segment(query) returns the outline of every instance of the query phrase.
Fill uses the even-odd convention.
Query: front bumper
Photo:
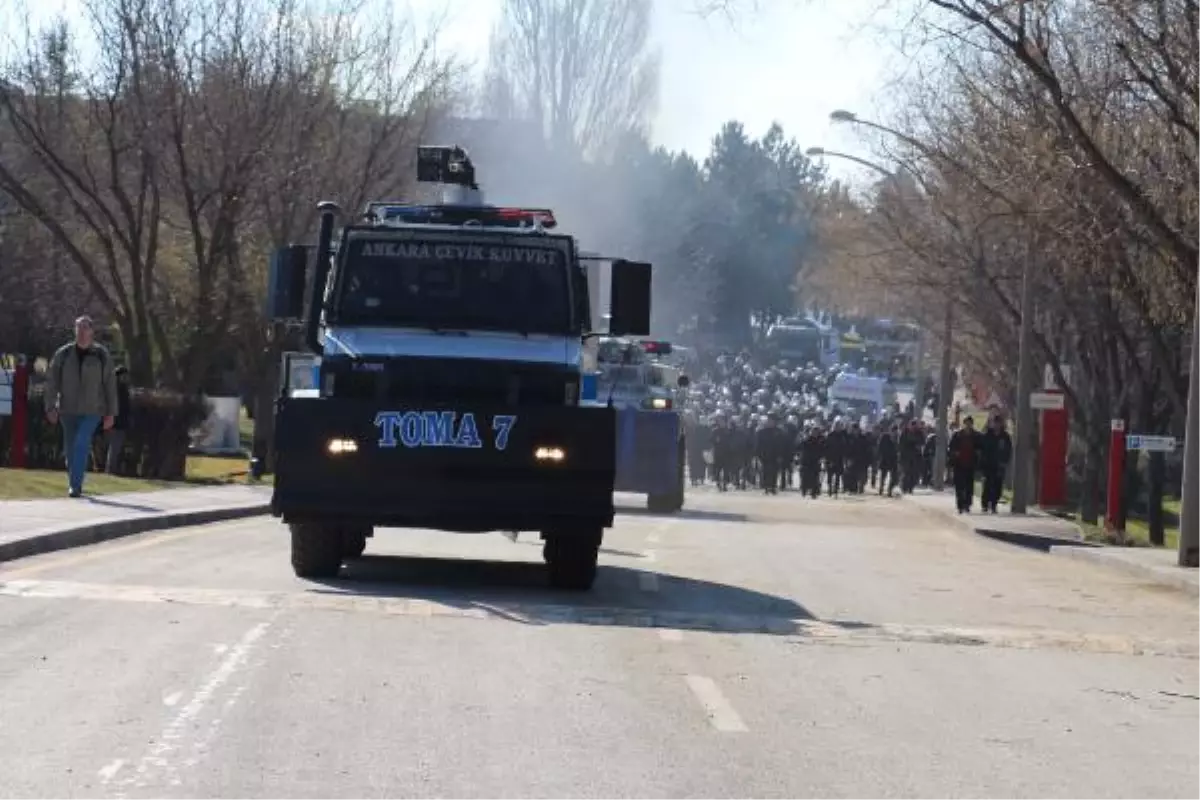
[[[277,470],[271,511],[288,522],[309,521],[394,527],[418,527],[457,531],[526,530],[567,532],[611,526],[613,518],[614,452],[615,420],[611,409],[570,407],[384,409],[368,401],[288,397],[279,403],[276,426]],[[442,432],[450,435],[413,437],[417,427],[398,424],[387,434],[388,413],[401,420],[409,412],[440,415],[449,411],[460,424],[469,413],[478,435],[473,439],[465,433],[456,438],[454,425]],[[496,419],[515,417],[506,441],[500,442]],[[335,454],[330,451],[330,442],[354,442],[354,449]],[[539,449],[545,457],[561,453],[562,459],[537,458]]]

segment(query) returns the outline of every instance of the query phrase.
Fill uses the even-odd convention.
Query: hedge
[[[202,397],[191,397],[161,390],[132,389],[131,395],[130,421],[117,474],[135,477],[166,480],[180,480],[184,478],[191,431],[203,422],[209,411],[208,404]],[[62,434],[60,425],[50,425],[45,418],[41,386],[31,392],[29,430],[27,436],[27,467],[38,469],[64,469]],[[0,417],[0,467],[11,464],[11,417]],[[98,428],[93,450],[94,464],[102,464],[105,452],[102,435]]]

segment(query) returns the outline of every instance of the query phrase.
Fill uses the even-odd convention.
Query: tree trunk
[[[1079,515],[1081,521],[1093,525],[1099,524],[1099,509],[1098,496],[1102,478],[1101,463],[1102,459],[1101,450],[1095,447],[1089,446],[1086,452],[1080,500]]]

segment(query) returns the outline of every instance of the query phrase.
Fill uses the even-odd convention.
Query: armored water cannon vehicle
[[[277,403],[276,437],[277,469],[271,508],[291,529],[293,571],[302,578],[335,576],[346,559],[360,555],[377,527],[428,528],[454,532],[539,532],[553,586],[580,589],[591,587],[603,531],[613,523],[615,410],[581,403],[585,344],[594,338],[588,275],[571,236],[559,234],[551,210],[497,207],[484,203],[469,156],[459,147],[420,147],[417,179],[441,189],[438,203],[370,202],[360,217],[338,228],[339,207],[321,202],[317,245],[294,245],[277,251],[272,263],[269,304],[272,318],[303,327],[313,376],[302,391],[283,391]],[[610,262],[610,329],[632,336],[649,333],[650,265],[617,259]],[[296,386],[286,367],[305,361],[289,354],[281,386]]]

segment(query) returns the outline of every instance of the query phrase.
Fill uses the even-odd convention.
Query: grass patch
[[[1154,547],[1150,542],[1148,524],[1142,520],[1130,518],[1126,522],[1126,529],[1123,535],[1111,533],[1101,525],[1095,525],[1075,520],[1083,533],[1086,541],[1099,544],[1128,547]],[[1177,526],[1166,525],[1164,531],[1164,549],[1178,549],[1179,531]]]
[[[111,476],[103,473],[89,472],[85,480],[85,491],[90,494],[111,494],[125,492],[140,492],[171,488],[183,488],[191,486],[213,486],[249,483],[248,460],[244,457],[226,457],[194,455],[188,457],[185,480],[181,481],[167,481]],[[0,499],[52,499],[66,496],[66,471],[12,469],[0,468]],[[269,484],[272,477],[268,476],[262,482]]]
[[[65,471],[11,469],[0,467],[0,499],[6,500],[19,499],[50,499],[67,497],[67,480]],[[89,473],[85,481],[85,489],[90,494],[105,494],[146,491],[164,488],[171,485],[169,482],[111,476],[101,473]]]

